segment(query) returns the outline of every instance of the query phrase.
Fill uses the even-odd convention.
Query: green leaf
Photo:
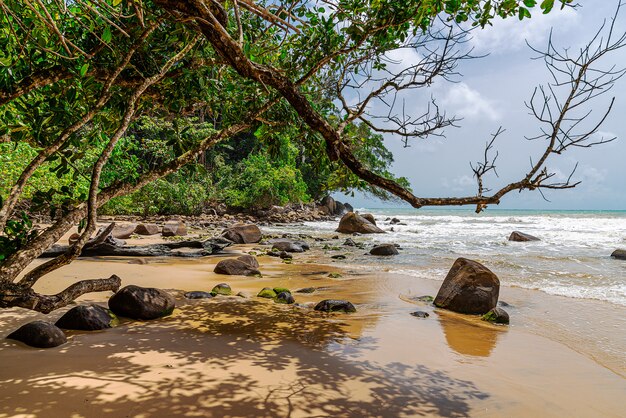
[[[552,9],[554,5],[554,0],[544,0],[541,4],[540,6],[543,11],[544,15],[545,14],[549,13]]]
[[[80,74],[83,78],[87,73],[89,68],[89,63],[85,63],[80,69]]]
[[[106,43],[108,43],[110,42],[112,38],[112,34],[110,28],[110,27],[107,26],[104,31],[102,36],[102,40]]]
[[[112,5],[115,7],[119,5],[122,1],[123,0],[113,0]]]

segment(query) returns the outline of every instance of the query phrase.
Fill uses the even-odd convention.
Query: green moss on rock
[[[277,295],[275,291],[273,289],[269,288],[265,287],[267,288],[263,288],[257,295],[257,297],[272,299],[276,297]]]

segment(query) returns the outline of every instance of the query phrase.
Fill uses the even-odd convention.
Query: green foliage
[[[4,235],[0,235],[0,261],[2,261],[12,254],[19,250],[28,240],[36,236],[37,232],[31,229],[33,226],[31,221],[26,214],[27,213],[22,212],[20,219],[9,220],[5,228]],[[2,206],[2,201],[0,198],[0,209]]]

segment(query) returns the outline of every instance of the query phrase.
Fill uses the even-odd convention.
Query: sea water
[[[395,243],[401,246],[400,255],[393,257],[375,257],[367,255],[365,251],[350,263],[352,268],[374,271],[378,270],[441,281],[457,257],[464,257],[480,261],[498,275],[502,285],[538,290],[550,294],[574,298],[593,299],[626,307],[626,262],[609,257],[616,248],[626,248],[626,211],[543,211],[490,209],[478,215],[470,209],[436,209],[432,210],[359,208],[359,213],[373,213],[379,226],[388,233],[359,236],[354,239],[366,243],[368,249],[375,243]],[[275,231],[310,234],[316,236],[333,236],[339,220],[324,222],[307,222],[302,225],[282,226]],[[537,236],[541,241],[523,242],[511,242],[507,239],[513,230]],[[396,217],[402,225],[391,225],[390,219]]]

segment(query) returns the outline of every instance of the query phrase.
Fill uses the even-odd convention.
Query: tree
[[[513,190],[575,187],[571,180],[555,184],[546,165],[549,158],[572,147],[589,146],[610,140],[593,138],[610,109],[585,131],[587,113],[578,113],[593,99],[606,91],[625,71],[598,67],[598,60],[626,44],[626,38],[612,33],[615,16],[577,56],[559,52],[551,43],[542,55],[555,80],[548,86],[537,90],[528,105],[544,128],[539,138],[546,140],[545,151],[519,180],[490,193],[483,179],[496,168],[491,153],[494,141],[488,142],[484,160],[473,167],[479,189],[474,197],[420,198],[371,161],[361,161],[359,136],[391,132],[407,141],[437,134],[455,122],[433,100],[414,116],[394,99],[400,91],[426,87],[439,79],[451,78],[460,62],[473,57],[463,47],[471,26],[486,27],[497,16],[527,18],[536,1],[426,1],[356,0],[292,1],[136,0],[1,0],[0,61],[1,135],[16,144],[27,143],[38,152],[22,172],[0,207],[0,306],[19,306],[46,312],[59,308],[85,292],[118,289],[119,278],[80,281],[56,296],[39,295],[31,289],[40,277],[76,259],[95,231],[98,208],[115,197],[127,194],[180,169],[217,143],[263,126],[269,129],[287,121],[298,121],[315,140],[301,144],[319,150],[320,140],[330,164],[341,164],[355,177],[416,207],[439,205],[476,205],[478,212]],[[201,106],[212,114],[213,126],[204,137],[189,141],[167,163],[147,169],[139,175],[107,182],[102,179],[119,143],[135,119],[145,114],[171,118],[192,113]],[[33,231],[30,219],[15,212],[27,182],[43,166],[74,183],[35,194],[33,203],[53,209],[55,223],[42,231]],[[29,264],[73,226],[80,223],[81,237],[67,252],[19,276]],[[389,53],[400,48],[415,48],[423,59],[417,64],[398,69],[389,65]],[[388,105],[387,114],[373,114],[370,105],[377,100]],[[539,7],[549,13],[556,1],[544,0]],[[559,0],[560,7],[567,7],[571,0]]]

